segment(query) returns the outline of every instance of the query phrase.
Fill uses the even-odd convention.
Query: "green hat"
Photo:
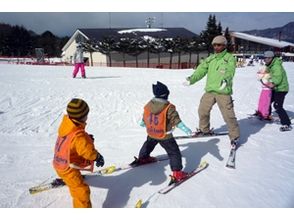
[[[89,111],[89,107],[87,103],[84,100],[76,98],[74,98],[68,103],[67,108],[67,112],[69,117],[78,121],[81,121],[84,117],[88,115]]]

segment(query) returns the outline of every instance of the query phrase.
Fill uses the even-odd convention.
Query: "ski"
[[[93,174],[95,175],[95,173],[102,175],[105,175],[110,174],[114,172],[130,169],[137,167],[146,165],[162,161],[170,159],[166,155],[162,156],[154,157],[157,159],[154,161],[149,163],[141,164],[134,164],[136,165],[128,164],[120,166],[117,166],[113,165],[102,169],[94,172]]]
[[[279,116],[275,115],[271,117],[271,120],[262,119],[260,116],[253,114],[248,114],[248,117],[246,118],[251,119],[257,119],[259,121],[270,123],[280,123],[280,119]],[[293,117],[291,116],[289,116],[290,121],[292,121]]]
[[[94,172],[83,175],[82,175],[85,179],[87,176],[102,175],[106,175],[119,171],[130,169],[137,167],[146,165],[162,161],[170,159],[165,155],[163,156],[156,157],[156,160],[153,162],[148,163],[144,164],[140,164],[134,165],[129,164],[121,166],[118,166],[118,167],[114,165],[110,166],[107,167]],[[56,178],[51,181],[52,182],[46,183],[42,183],[36,186],[29,188],[29,193],[31,194],[35,194],[52,189],[59,188],[66,185],[65,184],[60,178]]]
[[[230,168],[235,169],[235,161],[236,153],[236,149],[231,149],[229,155],[226,165],[227,168]]]
[[[206,134],[196,134],[196,132],[192,133],[194,134],[190,136],[185,135],[183,136],[176,136],[173,138],[178,139],[185,139],[194,138],[209,137],[220,136],[224,135],[228,135],[228,131],[223,131],[225,132],[214,132]]]
[[[50,189],[58,188],[64,186],[65,184],[61,178],[55,178],[52,182],[48,183],[43,183],[37,186],[36,186],[29,188],[29,193],[31,194],[35,194],[41,192],[46,191]]]
[[[162,194],[166,194],[178,186],[192,177],[208,167],[209,164],[205,161],[201,162],[199,166],[195,169],[192,171],[188,173],[187,177],[180,181],[176,182],[174,182],[163,188],[158,191],[158,193]]]

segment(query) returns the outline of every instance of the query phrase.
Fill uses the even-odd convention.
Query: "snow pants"
[[[291,125],[291,121],[287,113],[283,107],[285,96],[286,96],[288,92],[277,92],[273,90],[272,93],[271,103],[275,103],[273,105],[280,119],[282,125]],[[271,112],[271,105],[270,107],[270,114]]]
[[[182,170],[183,166],[182,165],[182,157],[179,147],[174,138],[170,138],[165,140],[157,140],[147,136],[147,139],[140,150],[139,154],[139,158],[142,158],[149,157],[151,153],[154,149],[155,147],[158,143],[164,148],[167,153],[170,160],[170,166],[172,171],[178,171]]]
[[[260,94],[258,105],[258,110],[257,110],[259,114],[262,118],[267,118],[270,114],[270,108],[271,102],[272,90],[268,88],[263,88]]]
[[[81,73],[82,77],[85,77],[85,67],[84,63],[76,63],[74,67],[73,76],[73,78],[75,78],[79,70],[80,69],[81,69]]]
[[[73,201],[73,207],[76,208],[90,208],[92,207],[90,199],[90,189],[88,185],[84,183],[83,177],[82,176],[79,170],[71,168],[65,171],[60,171],[56,170],[56,171],[58,175],[65,183],[69,188]]]
[[[222,116],[228,127],[230,141],[240,137],[240,132],[238,123],[235,115],[233,101],[231,96],[229,95],[223,95],[205,92],[200,101],[200,104],[198,109],[199,121],[199,129],[203,132],[209,132],[210,130],[210,113],[214,104],[217,103],[218,106],[221,112]]]

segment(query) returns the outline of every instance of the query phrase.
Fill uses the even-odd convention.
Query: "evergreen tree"
[[[224,35],[227,40],[228,44],[227,42],[227,49],[229,52],[233,52],[234,51],[234,47],[233,49],[234,45],[232,43],[231,37],[229,32],[229,28],[227,27],[225,30],[225,31]]]
[[[61,49],[67,41],[68,41],[69,37],[60,38],[54,35],[50,31],[46,31],[40,35],[35,34],[33,31],[30,31],[21,26],[15,25],[17,26],[13,26],[6,24],[0,23],[0,54],[7,56],[35,56],[35,48],[44,48],[45,52],[48,56],[61,56]]]
[[[222,29],[220,21],[217,26],[216,23],[216,19],[215,15],[209,15],[208,21],[206,27],[207,28],[203,31],[202,31],[200,35],[203,41],[207,46],[207,49],[210,54],[213,50],[211,43],[214,37],[222,34]]]
[[[217,26],[217,35],[222,35],[222,29],[221,22],[219,22]]]
[[[61,53],[57,50],[58,46],[58,42],[59,43],[56,36],[52,33],[50,31],[46,31],[43,33],[38,37],[37,38],[37,42],[35,46],[40,48],[44,48],[44,53],[45,51],[46,56],[50,57],[59,56],[60,54]]]
[[[173,55],[176,49],[175,47],[176,47],[175,41],[173,39],[167,38],[165,39],[163,39],[164,51],[165,52],[170,54],[170,58],[169,67],[171,70],[172,66],[172,61]]]
[[[6,55],[15,56],[28,56],[32,54],[33,48],[33,42],[30,33],[23,27],[17,25],[12,28],[10,33],[7,37],[7,46],[9,49],[8,53],[10,53]]]
[[[176,37],[174,40],[175,45],[174,52],[178,53],[178,69],[182,68],[181,67],[181,59],[182,51],[183,53],[186,46],[188,43],[187,39],[179,38],[181,37]]]
[[[132,38],[126,37],[122,37],[124,38],[120,38],[115,44],[115,51],[117,51],[122,54],[123,58],[123,65],[125,68],[126,64],[126,54],[132,53],[130,49],[132,44]]]
[[[161,63],[160,59],[161,53],[163,53],[165,51],[163,38],[156,38],[158,39],[154,39],[151,44],[150,48],[150,52],[156,54],[157,54],[157,64],[159,67]]]
[[[188,68],[190,68],[192,64],[191,57],[192,59],[192,53],[196,53],[197,55],[196,66],[198,66],[199,62],[199,53],[202,51],[206,50],[206,46],[203,42],[200,37],[195,37],[189,40],[188,41],[184,48],[183,48],[185,52],[189,54]]]
[[[86,42],[81,42],[81,46],[82,45],[84,51],[89,53],[90,55],[90,66],[93,66],[93,56],[92,56],[94,52],[99,51],[95,48],[95,44],[89,40],[84,41]]]
[[[115,50],[115,41],[113,37],[111,36],[106,36],[108,37],[104,37],[102,41],[98,41],[94,42],[93,43],[96,49],[100,52],[107,55],[109,59],[109,64],[110,68],[112,65],[112,61],[111,52]]]
[[[129,50],[128,53],[130,54],[128,55],[135,56],[136,60],[136,67],[138,67],[138,56],[145,50],[147,46],[144,40],[139,38],[140,39],[134,38],[132,38]]]

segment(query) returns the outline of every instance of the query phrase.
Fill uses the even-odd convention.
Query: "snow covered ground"
[[[69,100],[74,97],[80,97],[87,101],[90,107],[87,131],[95,135],[95,145],[105,157],[106,166],[114,164],[118,165],[130,162],[137,154],[146,137],[145,130],[138,125],[145,104],[152,96],[152,84],[158,80],[167,84],[170,90],[170,101],[174,103],[184,123],[194,129],[198,126],[197,108],[204,89],[205,79],[190,87],[183,87],[182,82],[193,70],[132,69],[126,68],[86,68],[88,79],[71,79],[72,67],[15,65],[1,64],[0,69],[0,174],[0,207],[72,207],[71,197],[66,187],[49,191],[34,195],[29,195],[28,188],[56,175],[51,165],[57,131],[62,115]],[[170,167],[166,161],[106,176],[93,176],[87,179],[91,189],[92,207],[133,207],[139,199],[143,199],[143,207],[153,208],[184,207],[253,207],[294,207],[294,131],[280,133],[278,124],[271,124],[247,119],[247,114],[255,112],[261,85],[256,79],[257,66],[237,69],[234,84],[235,109],[241,130],[241,148],[237,151],[236,170],[226,169],[225,165],[229,152],[229,140],[227,136],[197,139],[177,140],[183,156],[183,164],[186,171],[195,168],[202,159],[210,163],[207,169],[166,195],[160,195],[155,193],[169,182]],[[284,105],[290,116],[294,116],[294,63],[285,63],[284,66],[288,74],[290,89]],[[212,109],[211,124],[216,130],[227,130],[217,106]],[[152,155],[162,155],[166,152],[158,145]],[[180,130],[175,130],[174,135],[184,135]]]

